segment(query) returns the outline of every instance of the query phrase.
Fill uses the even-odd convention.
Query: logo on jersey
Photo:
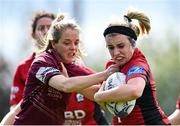
[[[65,111],[64,114],[65,119],[83,119],[86,115],[85,111],[81,110],[76,110],[72,111]]]
[[[16,95],[14,94],[18,93],[19,89],[19,87],[17,86],[13,86],[11,89],[12,95],[11,93],[10,100],[15,99]]]
[[[81,94],[77,93],[76,95],[76,99],[79,103],[80,102],[84,101],[84,96]]]
[[[144,73],[144,68],[139,66],[133,66],[133,67],[129,69],[127,75],[129,76],[133,74],[140,74]]]
[[[46,76],[50,73],[54,73],[52,74],[57,73],[61,72],[59,70],[52,67],[40,67],[37,73],[36,74],[36,78],[43,82],[44,84],[45,82],[45,80]]]
[[[13,86],[11,89],[11,91],[13,94],[18,92],[19,91],[19,87],[17,86]]]

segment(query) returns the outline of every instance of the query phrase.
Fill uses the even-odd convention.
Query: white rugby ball
[[[130,100],[132,101],[120,102],[105,102],[105,106],[110,113],[119,117],[124,117],[130,114],[134,107],[136,102],[136,100]],[[126,84],[126,75],[124,73],[118,72],[116,72],[114,73],[107,78],[106,83],[104,87],[104,90],[109,90],[115,87],[120,86],[124,84]]]

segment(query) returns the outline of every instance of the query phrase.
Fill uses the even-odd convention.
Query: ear
[[[32,33],[31,35],[33,39],[36,39],[35,33]]]
[[[56,45],[55,41],[51,40],[50,42],[53,48],[57,47],[54,45]]]

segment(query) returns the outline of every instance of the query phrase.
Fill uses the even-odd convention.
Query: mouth
[[[115,57],[114,60],[117,61],[121,61],[125,58],[121,57]]]
[[[75,55],[75,53],[69,53],[69,55],[67,56],[74,57]]]

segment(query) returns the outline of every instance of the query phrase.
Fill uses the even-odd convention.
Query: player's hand
[[[105,102],[97,102],[101,107],[103,110],[107,111],[107,109],[105,105]],[[103,91],[105,83],[105,81],[104,81],[99,89],[96,93]],[[96,102],[95,98],[94,99]],[[94,96],[95,96],[95,95],[94,94]]]
[[[110,66],[105,70],[107,77],[106,75],[106,79],[112,74],[119,71],[119,65],[118,64],[114,64]]]
[[[62,62],[61,63],[62,69],[62,73],[65,77],[69,77],[67,71],[67,70]]]

